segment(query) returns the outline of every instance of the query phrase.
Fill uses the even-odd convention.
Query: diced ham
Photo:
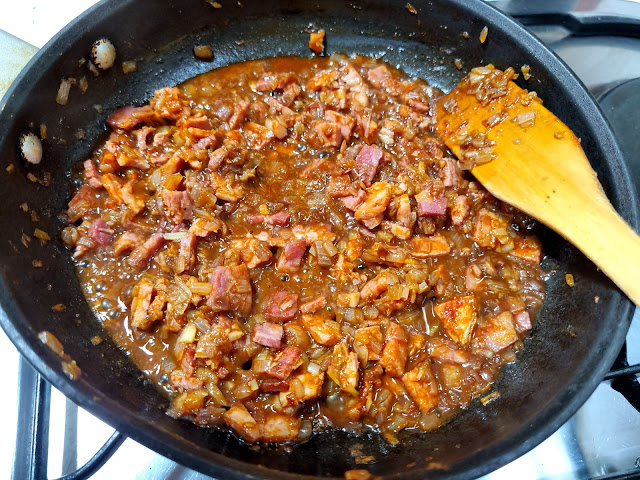
[[[313,140],[317,148],[330,147],[338,148],[342,144],[343,138],[341,126],[337,123],[324,120],[316,120],[311,127],[314,134]]]
[[[336,175],[331,175],[329,184],[327,190],[330,196],[335,197],[343,197],[351,195],[354,193],[354,188],[352,187],[352,183],[351,179],[348,174],[340,174]]]
[[[147,122],[155,119],[155,113],[153,107],[149,105],[141,107],[126,106],[117,110],[107,117],[105,122],[109,127],[122,129],[125,130],[131,130],[138,124]]]
[[[283,93],[280,97],[280,101],[287,106],[291,106],[296,98],[301,94],[302,90],[300,86],[296,83],[291,83],[285,87]]]
[[[285,226],[289,223],[290,217],[290,213],[286,210],[282,210],[272,215],[263,215],[259,214],[255,215],[247,215],[246,220],[249,225],[256,225],[264,223],[271,225],[281,226]]]
[[[89,186],[82,186],[76,193],[73,198],[69,201],[68,205],[67,216],[72,223],[85,216],[94,208],[97,206],[95,192]]]
[[[230,244],[230,248],[226,253],[230,255],[235,254],[232,252],[237,252],[238,256],[246,265],[250,269],[259,267],[264,265],[270,261],[273,255],[268,245],[263,241],[251,238],[240,238],[238,239],[233,239]]]
[[[274,133],[268,128],[262,125],[252,122],[247,122],[244,126],[244,136],[250,148],[257,151],[261,150],[269,144],[274,137]]]
[[[486,350],[496,353],[506,348],[518,340],[513,318],[512,314],[508,311],[502,313],[498,316],[486,318],[477,325],[472,346],[477,349]]]
[[[296,225],[292,228],[291,232],[296,239],[304,239],[308,247],[318,241],[334,241],[336,236],[331,230],[331,224],[327,224],[317,223],[319,224],[301,225]]]
[[[234,429],[237,433],[250,442],[257,442],[261,437],[261,433],[260,426],[247,410],[243,403],[235,403],[228,411],[223,414],[223,418],[226,423]]]
[[[293,319],[296,315],[298,311],[298,304],[299,298],[297,294],[291,292],[278,290],[272,293],[266,302],[263,312],[265,319],[283,323]]]
[[[469,265],[465,271],[465,288],[470,291],[474,292],[479,289],[483,278],[482,270],[476,265]]]
[[[191,377],[195,375],[196,368],[195,349],[192,343],[185,346],[183,351],[183,355],[180,363],[182,368],[183,373],[188,377]]]
[[[272,376],[283,380],[287,379],[298,365],[302,352],[298,347],[292,346],[288,346],[278,353],[274,358],[266,373]]]
[[[385,90],[389,94],[395,96],[402,95],[406,90],[403,84],[399,81],[393,78],[392,74],[388,67],[382,65],[373,69],[372,69],[367,72],[367,79],[374,87]]]
[[[289,382],[285,380],[281,380],[274,378],[270,378],[260,381],[260,389],[265,392],[283,392],[289,390]]]
[[[192,219],[193,205],[191,199],[186,191],[168,191],[170,190],[162,192],[162,199],[165,210],[165,216],[175,224],[179,224],[184,221]]]
[[[223,162],[229,155],[229,150],[225,147],[220,147],[210,153],[209,157],[209,161],[207,167],[208,170],[215,171],[221,166]]]
[[[233,130],[238,128],[246,119],[250,107],[250,103],[244,100],[239,102],[235,106],[232,114],[229,120],[228,124],[229,130]]]
[[[189,231],[195,234],[196,236],[206,238],[212,233],[220,231],[223,227],[223,222],[217,219],[207,220],[200,218],[196,218],[192,223],[189,229]]]
[[[119,256],[127,252],[134,250],[135,248],[143,243],[143,238],[137,234],[132,232],[125,232],[114,242],[113,247],[114,253]]]
[[[104,246],[110,244],[113,238],[114,230],[108,226],[104,220],[100,219],[95,219],[91,224],[88,233],[92,240],[98,245]]]
[[[399,377],[404,375],[406,363],[408,359],[408,341],[407,336],[403,328],[398,324],[391,321],[385,333],[385,340],[379,364],[384,368],[386,373],[394,377]]]
[[[340,199],[344,204],[347,209],[355,212],[360,205],[364,202],[367,196],[365,190],[359,189],[356,195],[345,196]]]
[[[161,146],[168,142],[172,135],[172,131],[167,129],[160,132],[155,133],[153,137],[153,141],[152,142],[153,146]]]
[[[540,263],[542,256],[542,248],[538,239],[534,237],[517,237],[514,242],[514,247],[509,253],[509,255],[514,256],[522,260],[534,263]]]
[[[461,226],[468,217],[470,212],[471,205],[466,195],[457,196],[451,209],[451,214],[452,224],[455,226]]]
[[[368,362],[379,360],[383,348],[384,340],[383,334],[380,326],[376,325],[360,328],[355,331],[353,343],[354,349],[362,365],[366,366]]]
[[[411,370],[402,376],[402,380],[413,401],[417,404],[420,410],[423,414],[432,411],[438,404],[438,383],[435,377],[428,361],[423,361],[417,365]]]
[[[315,314],[306,314],[301,316],[303,325],[307,331],[318,344],[325,346],[332,346],[338,343],[341,338],[341,332],[339,323],[324,316]]]
[[[382,221],[382,217],[390,202],[391,198],[391,186],[386,182],[375,182],[367,191],[367,197],[364,202],[355,210],[355,218],[366,226],[371,229],[378,225]]]
[[[151,303],[153,292],[153,283],[147,280],[140,280],[133,290],[133,297],[131,307],[131,326],[140,329],[147,329],[151,324],[148,317],[148,310]]]
[[[174,387],[181,391],[197,390],[202,388],[204,381],[201,379],[194,377],[189,377],[183,374],[177,372],[170,375],[170,384]]]
[[[136,269],[141,269],[148,260],[163,246],[165,241],[163,233],[158,232],[150,236],[145,242],[134,249],[127,259],[127,263],[132,267]]]
[[[516,332],[521,333],[528,331],[532,329],[532,324],[530,314],[526,310],[513,314],[513,319],[515,324]]]
[[[459,187],[461,178],[460,171],[455,160],[449,157],[444,158],[445,165],[442,170],[443,182],[445,187]]]
[[[191,147],[195,150],[206,150],[211,147],[215,147],[217,143],[217,139],[216,135],[209,135],[200,139]]]
[[[301,425],[301,419],[297,417],[278,413],[270,413],[266,414],[262,424],[262,442],[270,442],[285,443],[296,439],[299,433]]]
[[[380,160],[383,158],[383,151],[376,146],[364,145],[356,157],[356,174],[364,183],[367,187],[371,186],[373,179],[376,175]]]
[[[77,242],[75,246],[74,255],[73,253],[74,258],[80,258],[90,251],[96,247],[96,243],[89,237],[83,235]]]
[[[453,364],[460,364],[460,365],[468,363],[472,361],[473,357],[468,351],[460,348],[454,343],[446,339],[438,337],[434,337],[430,339],[428,350],[431,357],[440,363]]]
[[[190,108],[187,101],[182,98],[180,90],[176,87],[165,87],[155,91],[153,97],[150,102],[156,114],[163,118],[173,121],[177,121],[190,115],[191,113]]]
[[[180,273],[191,270],[195,264],[196,260],[196,247],[198,242],[198,238],[193,232],[186,232],[180,241],[179,255],[176,264],[176,273]]]
[[[266,322],[255,326],[252,337],[252,341],[261,345],[274,348],[280,348],[284,332],[284,328],[282,325]]]
[[[343,390],[352,395],[358,395],[357,389],[359,373],[357,356],[355,352],[350,351],[348,346],[344,342],[336,345],[333,350],[331,359],[331,363],[327,369],[327,373],[332,380]]]
[[[390,269],[386,269],[379,273],[364,285],[360,293],[361,302],[368,302],[377,298],[391,286],[398,283],[399,279],[396,273]]]
[[[327,298],[323,295],[321,295],[300,305],[300,313],[311,313],[319,309],[324,308],[327,304]]]
[[[433,198],[429,190],[427,189],[415,195],[418,209],[418,216],[441,216],[445,215],[447,206],[447,201],[445,197],[441,196],[437,198]]]
[[[83,162],[84,172],[84,177],[87,182],[89,186],[95,189],[99,189],[103,187],[102,183],[100,179],[100,173],[96,165],[91,160],[87,160]]]
[[[136,182],[134,180],[130,180],[120,189],[120,193],[122,200],[133,213],[135,215],[139,213],[146,208],[144,196],[142,193],[134,191]]]
[[[149,135],[153,134],[156,128],[145,126],[135,130],[132,132],[136,139],[136,144],[139,151],[144,154],[148,149],[148,143],[147,143]]]
[[[249,272],[245,265],[240,265],[229,267],[222,266],[214,268],[209,281],[213,285],[213,289],[209,297],[208,302],[209,307],[215,312],[232,312],[244,316],[250,315],[252,308],[252,289],[250,281]]]
[[[283,250],[276,264],[276,271],[283,272],[292,273],[296,271],[300,268],[306,250],[307,242],[303,239],[299,239],[285,243]]]
[[[410,91],[402,96],[404,102],[411,108],[417,112],[422,113],[427,113],[431,111],[428,99],[425,95],[418,91]]]
[[[341,135],[344,140],[348,142],[351,136],[353,129],[355,125],[355,119],[349,115],[344,115],[336,112],[332,110],[327,110],[325,113],[325,119],[338,125],[340,129]]]
[[[410,248],[409,252],[411,256],[422,259],[425,258],[430,258],[442,256],[450,253],[451,249],[447,239],[439,234],[429,237],[414,237],[409,242]]]
[[[293,73],[283,73],[275,75],[266,76],[257,81],[255,87],[256,91],[260,92],[264,92],[276,90],[282,90],[288,85],[298,81],[297,76]]]
[[[208,117],[202,114],[200,114],[193,116],[189,117],[182,122],[178,125],[185,128],[196,128],[200,129],[209,130],[212,128],[210,121]]]
[[[477,306],[478,302],[476,296],[468,296],[458,297],[448,301],[434,305],[434,311],[439,318],[442,325],[449,337],[461,345],[467,345],[470,341],[473,330],[477,322]]]

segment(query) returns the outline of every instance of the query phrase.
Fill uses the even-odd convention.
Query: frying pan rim
[[[37,355],[30,339],[26,338],[16,327],[15,320],[26,320],[24,313],[10,308],[19,318],[10,320],[7,314],[0,316],[0,322],[11,340],[25,357],[48,381],[76,403],[122,431],[129,431],[134,424],[133,433],[126,435],[183,464],[185,458],[206,471],[237,478],[255,478],[256,466],[215,453],[216,463],[212,463],[186,450],[180,438],[169,435],[173,443],[156,440],[152,433],[156,431],[153,425],[141,421],[134,416],[115,415],[117,405],[109,398],[105,403],[95,402],[73,384],[59,369],[50,367],[57,358],[54,354]],[[592,121],[597,121],[604,129],[598,139],[610,142],[602,147],[618,160],[622,157],[609,125],[596,102],[582,83],[561,59],[546,47],[523,26],[491,5],[480,2],[473,3],[463,0],[448,0],[459,8],[494,23],[501,22],[502,31],[509,36],[519,35],[518,42],[527,47],[531,54],[543,54],[555,68],[549,70],[557,77],[569,79],[581,88],[574,92],[585,114],[592,113]],[[579,391],[568,404],[554,405],[559,399],[558,394],[542,413],[557,412],[548,415],[544,426],[531,435],[520,430],[510,437],[489,448],[485,453],[489,453],[508,441],[518,444],[499,456],[465,472],[463,476],[477,476],[497,468],[529,451],[561,426],[593,392],[619,350],[609,346],[597,370],[585,379],[572,378],[572,383],[582,379]],[[133,2],[131,0],[101,1],[77,17],[53,37],[43,48],[38,51],[21,72],[3,97],[1,118],[4,114],[4,108],[14,92],[27,77],[31,68],[57,44],[66,45],[65,40],[74,38],[73,32],[92,15],[104,8],[119,8]],[[12,301],[7,292],[4,278],[0,278],[0,303],[4,308]],[[269,469],[264,473],[274,473],[283,478],[299,479],[314,477]],[[610,340],[610,345],[621,345],[627,329],[618,329]],[[629,221],[636,229],[639,223],[638,205],[632,203]],[[620,308],[621,317],[629,320],[634,308],[628,302]],[[634,191],[626,168],[623,172],[624,186]]]

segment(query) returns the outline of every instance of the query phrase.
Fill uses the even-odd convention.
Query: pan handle
[[[540,0],[532,1],[510,0],[489,1],[489,3],[503,12],[513,17],[524,25],[529,26],[554,25],[563,27],[576,36],[597,36],[601,35],[640,38],[640,17],[638,17],[638,4],[621,0],[613,0],[614,6],[609,2],[580,2],[576,0]]]
[[[18,410],[18,417],[21,422],[17,430],[16,443],[16,449],[14,455],[12,479],[17,480],[47,480],[51,386],[21,355],[19,361]],[[117,430],[103,445],[87,463],[75,471],[56,480],[81,480],[88,479],[102,467],[123,443],[128,438]]]

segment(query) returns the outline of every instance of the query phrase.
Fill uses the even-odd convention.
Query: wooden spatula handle
[[[568,224],[563,226],[563,234],[575,245],[626,294],[635,305],[640,306],[640,284],[638,280],[640,271],[640,237],[631,228],[615,211],[606,199],[597,199],[591,209],[579,209],[583,214],[578,216],[585,218],[576,218]],[[571,211],[566,215],[572,215]]]

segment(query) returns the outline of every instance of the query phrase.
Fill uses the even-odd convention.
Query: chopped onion
[[[56,97],[56,103],[62,105],[66,105],[69,95],[71,86],[76,84],[76,78],[62,78]]]
[[[198,45],[194,47],[194,54],[196,58],[203,60],[212,60],[214,55],[211,46],[207,45]]]
[[[177,341],[181,343],[193,343],[195,340],[197,329],[194,324],[187,324],[183,329],[180,334]]]
[[[126,74],[137,71],[137,61],[133,60],[129,60],[131,61],[126,61],[122,63],[122,70],[124,74]]]

